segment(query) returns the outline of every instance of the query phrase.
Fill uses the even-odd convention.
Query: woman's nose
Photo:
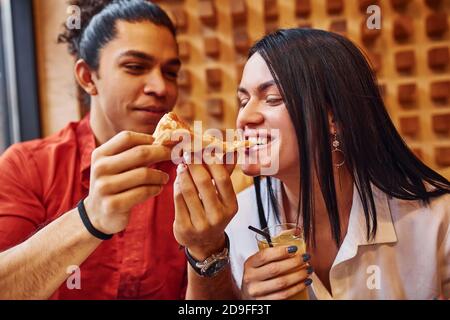
[[[244,128],[248,126],[253,126],[258,125],[264,122],[264,118],[263,114],[259,111],[258,104],[254,103],[250,100],[240,111],[237,118],[237,127],[240,128]]]

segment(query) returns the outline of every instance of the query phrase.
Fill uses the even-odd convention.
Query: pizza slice
[[[225,154],[226,153],[234,152],[242,148],[247,148],[253,145],[249,140],[243,141],[236,140],[231,142],[223,141],[211,135],[194,132],[190,126],[176,115],[174,112],[169,112],[162,117],[157,126],[153,134],[155,139],[154,144],[158,144],[170,147],[172,147],[181,142],[183,135],[190,135],[192,141],[200,138],[202,142],[202,148],[221,148]],[[175,137],[179,137],[179,139],[172,139]]]

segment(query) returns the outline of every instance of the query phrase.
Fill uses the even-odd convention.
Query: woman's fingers
[[[313,271],[311,267],[307,263],[310,257],[309,254],[298,254],[298,246],[278,246],[280,247],[267,248],[260,251],[248,258],[244,265],[244,273],[242,283],[242,288],[244,296],[260,299],[285,299],[299,292],[305,288],[304,280],[307,281],[306,285],[310,284],[310,280],[306,280]]]
[[[311,285],[312,281],[309,277],[307,279],[296,284],[284,290],[272,293],[268,295],[257,297],[258,300],[285,300],[291,298],[302,291],[307,289],[308,286]]]
[[[249,267],[258,268],[275,261],[283,260],[296,255],[299,248],[296,246],[275,246],[277,247],[268,248],[261,250],[249,258],[246,262]],[[306,254],[302,256],[305,263],[309,260],[309,256],[310,255]]]
[[[187,240],[185,237],[190,237],[191,233],[194,228],[191,219],[188,207],[182,194],[180,180],[178,176],[174,183],[174,197],[175,213],[174,230],[174,234],[177,239],[179,243],[184,245]]]
[[[214,186],[218,193],[222,204],[227,209],[227,213],[234,214],[236,213],[238,208],[236,194],[233,187],[231,179],[230,174],[224,165],[220,164],[211,164],[207,165],[208,171],[214,181]]]
[[[228,153],[224,155],[224,160],[225,168],[230,176],[233,172],[236,166],[238,158],[238,152],[236,151],[232,153]]]
[[[192,178],[186,165],[184,164],[180,164],[177,169],[177,174],[179,181],[180,189],[190,214],[190,219],[194,228],[198,230],[205,230],[208,226],[208,222],[204,210],[203,205],[199,197],[199,193]]]
[[[288,290],[292,287],[300,284],[308,278],[309,274],[305,268],[299,268],[301,269],[296,269],[292,272],[264,281],[255,282],[248,286],[248,292],[251,296],[256,297],[262,297],[271,295],[275,295],[283,291]]]
[[[216,191],[216,189],[212,181],[212,178],[209,173],[203,165],[191,164],[193,165],[188,165],[189,172],[196,187],[200,195],[203,204],[206,217],[210,225],[214,226],[223,223],[223,206]]]
[[[293,256],[286,259],[270,263],[260,267],[254,268],[252,276],[254,280],[261,281],[269,280],[294,271],[295,270],[299,270],[304,269],[308,273],[308,263],[304,262],[302,256],[298,255]]]
[[[231,183],[228,173],[223,165],[218,166],[210,172],[204,162],[201,154],[196,154],[184,153],[183,156],[185,163],[178,165],[175,193],[174,195],[176,203],[176,217],[183,219],[184,223],[180,223],[178,218],[174,224],[174,232],[178,242],[183,244],[194,256],[203,257],[207,257],[212,253],[221,251],[225,242],[224,229],[231,219],[230,210],[225,207],[218,191],[218,187],[223,190],[228,187],[232,190]],[[188,213],[192,225],[191,229],[183,227],[188,224],[188,222],[184,212]],[[233,190],[230,197],[231,200],[236,197]],[[183,197],[182,201],[176,198]],[[230,186],[224,186],[227,182]],[[212,179],[217,179],[218,183]]]

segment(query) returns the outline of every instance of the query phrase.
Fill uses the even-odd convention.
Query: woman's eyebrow
[[[239,86],[237,90],[237,93],[242,93],[247,95],[249,94],[247,90],[243,87]]]
[[[270,80],[270,81],[265,82],[259,85],[257,89],[259,93],[260,92],[263,92],[270,88],[270,87],[275,86],[276,86],[276,84],[274,80]]]
[[[258,85],[257,89],[258,93],[264,92],[265,91],[271,87],[274,86],[276,86],[276,84],[274,80],[271,80]],[[238,93],[249,94],[247,89],[244,89],[246,88],[240,86],[237,91]]]

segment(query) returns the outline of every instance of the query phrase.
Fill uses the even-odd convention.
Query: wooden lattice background
[[[397,127],[408,144],[427,164],[450,178],[450,60],[449,53],[450,37],[448,17],[450,10],[450,0],[437,1],[427,0],[278,0],[161,0],[156,2],[169,11],[178,26],[179,32],[180,51],[184,65],[180,78],[181,94],[177,110],[184,118],[204,120],[205,127],[225,128],[234,126],[237,112],[236,91],[249,46],[267,33],[277,28],[296,27],[310,27],[338,32],[347,36],[366,52],[378,76],[387,107]],[[367,30],[366,22],[370,15],[365,10],[372,4],[377,4],[381,10],[381,30]]]

